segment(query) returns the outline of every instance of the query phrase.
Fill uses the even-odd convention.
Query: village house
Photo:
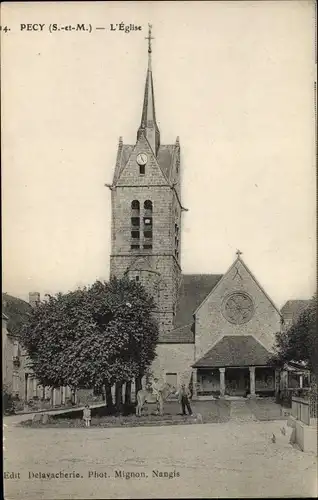
[[[68,399],[72,397],[71,389],[67,387],[53,388],[47,387],[43,387],[36,378],[31,368],[28,354],[19,341],[18,330],[16,323],[17,317],[20,324],[22,317],[30,307],[35,307],[40,301],[40,294],[37,292],[29,292],[29,303],[7,294],[3,294],[2,299],[2,318],[2,380],[3,386],[16,400],[21,402],[22,407],[30,403],[34,405],[35,401],[43,402],[46,400],[50,406],[56,406],[64,405]]]

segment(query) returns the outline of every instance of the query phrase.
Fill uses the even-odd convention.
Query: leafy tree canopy
[[[139,283],[125,279],[114,278],[107,282],[96,281],[92,286],[64,294],[60,293],[55,296],[49,296],[47,301],[41,303],[31,310],[26,323],[21,332],[21,342],[27,350],[36,376],[43,384],[51,386],[68,385],[72,387],[100,387],[106,383],[110,384],[128,381],[143,374],[155,357],[155,350],[158,337],[158,326],[153,314],[154,308],[153,300]]]
[[[291,361],[303,363],[307,367],[313,372],[316,372],[318,365],[317,325],[317,316],[316,312],[317,302],[316,297],[313,297],[308,306],[300,315],[296,321],[287,331],[279,332],[276,336],[276,348],[275,359],[278,364],[283,364]]]

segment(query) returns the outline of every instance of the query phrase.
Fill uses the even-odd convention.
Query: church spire
[[[149,23],[148,37],[145,38],[148,40],[148,65],[145,88],[141,122],[137,135],[137,140],[143,135],[145,135],[155,155],[157,154],[160,143],[160,133],[156,121],[155,111],[154,92],[152,73],[152,40],[154,39],[151,35],[152,26]]]

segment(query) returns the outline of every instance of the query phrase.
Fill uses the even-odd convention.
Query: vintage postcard
[[[315,497],[317,493],[317,434],[316,237],[316,166],[315,162],[316,98],[316,2],[304,0],[251,1],[11,2],[1,3],[1,94],[3,270],[2,319],[4,499],[9,500],[40,500],[134,498],[182,498]]]

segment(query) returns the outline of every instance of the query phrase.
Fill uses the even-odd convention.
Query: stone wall
[[[189,384],[191,376],[192,370],[191,366],[194,362],[194,344],[159,344],[157,347],[157,357],[154,361],[151,368],[155,376],[162,381],[165,382],[167,373],[177,373],[178,386],[182,383]]]
[[[144,217],[144,202],[149,199],[153,205],[153,254],[174,254],[174,232],[175,216],[172,210],[173,199],[175,196],[174,191],[168,186],[156,186],[143,187],[139,186],[133,187],[128,186],[116,188],[112,196],[112,217],[113,221],[112,236],[112,254],[129,254],[133,255],[139,252],[132,252],[130,247],[131,241],[130,235],[131,229],[131,204],[133,200],[138,200],[140,204],[140,218]]]

